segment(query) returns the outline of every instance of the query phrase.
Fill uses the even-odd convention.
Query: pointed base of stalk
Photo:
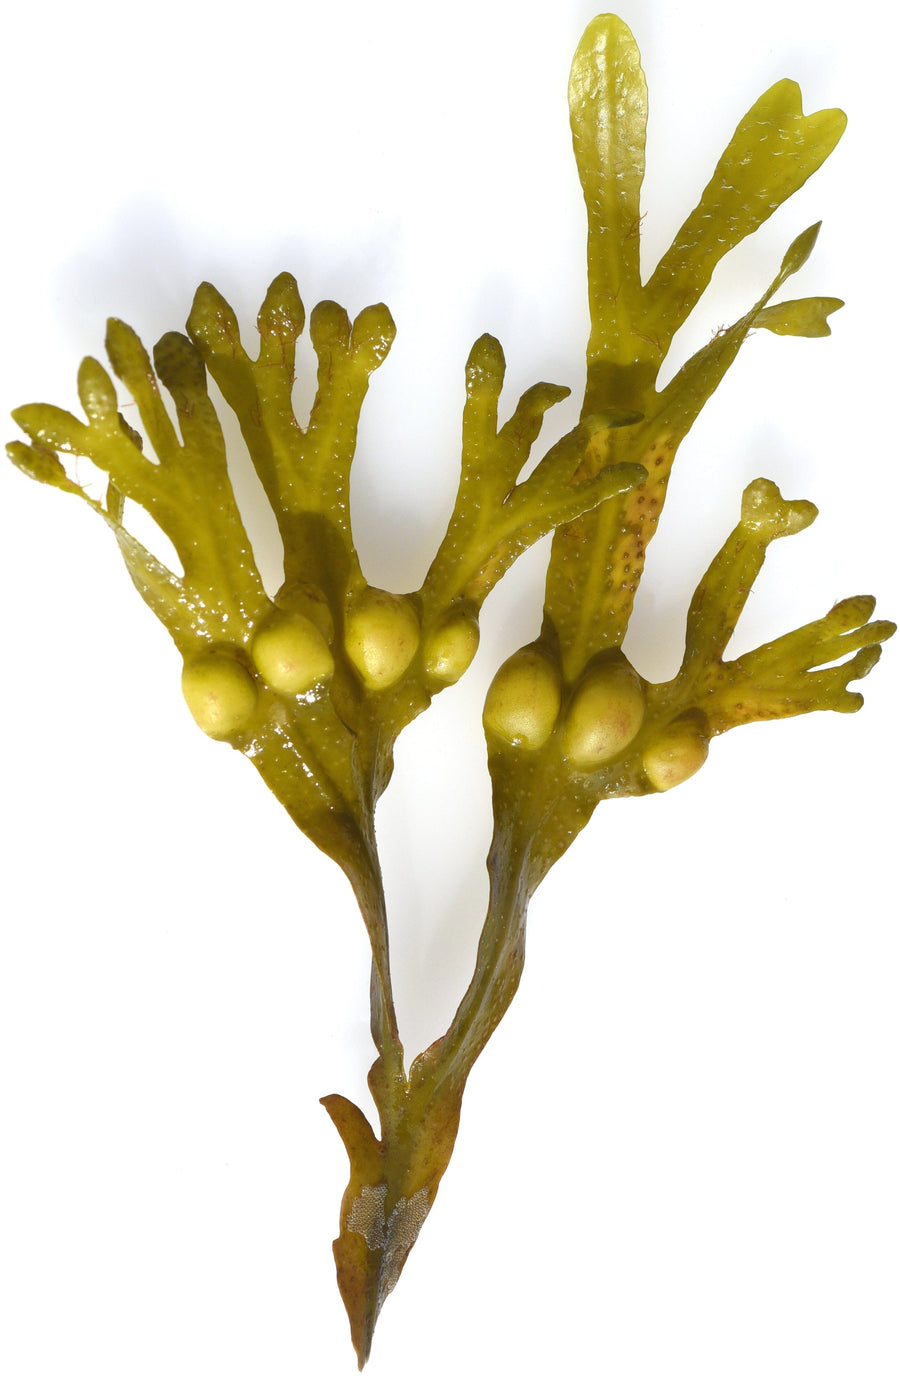
[[[405,1082],[394,1088],[390,1107],[380,1108],[384,1139],[379,1141],[361,1109],[338,1093],[321,1099],[342,1139],[350,1161],[350,1179],[342,1199],[340,1217],[341,1231],[333,1246],[339,1288],[345,1307],[360,1371],[369,1358],[375,1328],[383,1303],[395,1286],[436,1195],[439,1182],[449,1162],[458,1128],[461,1093],[431,1097],[421,1083],[414,1093]]]
[[[351,1336],[361,1371],[369,1357],[374,1330],[383,1300],[378,1270],[373,1270],[370,1249],[357,1204],[381,1182],[384,1172],[383,1149],[362,1110],[338,1093],[321,1099],[342,1139],[350,1160],[351,1176],[341,1204],[341,1234],[333,1244],[339,1290],[350,1322]],[[351,1222],[358,1224],[356,1231],[350,1226]]]

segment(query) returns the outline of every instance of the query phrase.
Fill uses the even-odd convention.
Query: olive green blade
[[[640,200],[643,177],[647,106],[647,91],[638,48],[627,25],[615,15],[600,15],[589,24],[576,51],[570,75],[569,99],[573,146],[587,211],[588,229],[587,251],[591,330],[588,351],[589,372],[631,361],[635,347],[633,326],[643,310],[640,271]],[[591,412],[613,405],[633,407],[633,398],[603,396],[601,391],[590,405]],[[647,359],[654,361],[653,347],[645,343]]]
[[[696,208],[687,218],[647,284],[645,330],[656,334],[665,348],[698,301],[720,260],[735,246],[752,233],[816,171],[834,149],[846,126],[846,115],[834,108],[803,116],[800,90],[795,81],[781,80],[765,92],[741,120]]]

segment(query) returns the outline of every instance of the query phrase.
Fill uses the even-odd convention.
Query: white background
[[[695,781],[670,795],[604,806],[535,899],[523,989],[471,1079],[457,1149],[434,1211],[377,1329],[371,1380],[549,1374],[612,1380],[897,1380],[900,961],[896,906],[897,648],[889,646],[860,716],[817,715],[728,734]],[[175,649],[133,592],[112,541],[86,509],[6,468],[0,473],[4,617],[4,913],[0,933],[0,1372],[10,1380],[280,1380],[356,1373],[329,1253],[347,1164],[318,1096],[338,1090],[367,1104],[366,941],[343,876],[297,834],[245,761],[197,733],[180,700]],[[32,399],[74,406],[77,361],[101,350],[106,315],[124,316],[148,342],[184,321],[196,283],[210,277],[250,326],[269,278],[290,268],[306,301],[389,302],[400,333],[368,401],[353,492],[359,544],[370,580],[400,590],[419,585],[456,491],[463,363],[472,339],[490,329],[508,352],[508,406],[538,377],[581,387],[586,326],[581,196],[570,151],[565,95],[569,61],[593,6],[575,0],[216,5],[174,0],[136,7],[89,0],[62,10],[20,7],[4,22],[1,412]],[[740,115],[774,79],[797,77],[809,110],[842,103],[850,131],[822,172],[724,265],[677,357],[746,309],[801,228],[824,216],[819,248],[790,292],[844,296],[831,341],[754,337],[681,451],[627,648],[650,679],[675,671],[690,592],[735,519],[742,485],[761,473],[821,508],[815,528],[774,548],[737,636],[745,649],[822,614],[841,596],[872,591],[896,618],[895,272],[895,22],[876,4],[622,0],[644,56],[651,102],[644,228],[649,268],[690,208]],[[483,910],[490,807],[478,710],[494,667],[538,628],[545,548],[533,552],[485,608],[483,645],[471,674],[405,733],[379,817],[403,1032],[410,1057],[444,1029],[468,978]],[[574,401],[547,434],[571,426]]]

